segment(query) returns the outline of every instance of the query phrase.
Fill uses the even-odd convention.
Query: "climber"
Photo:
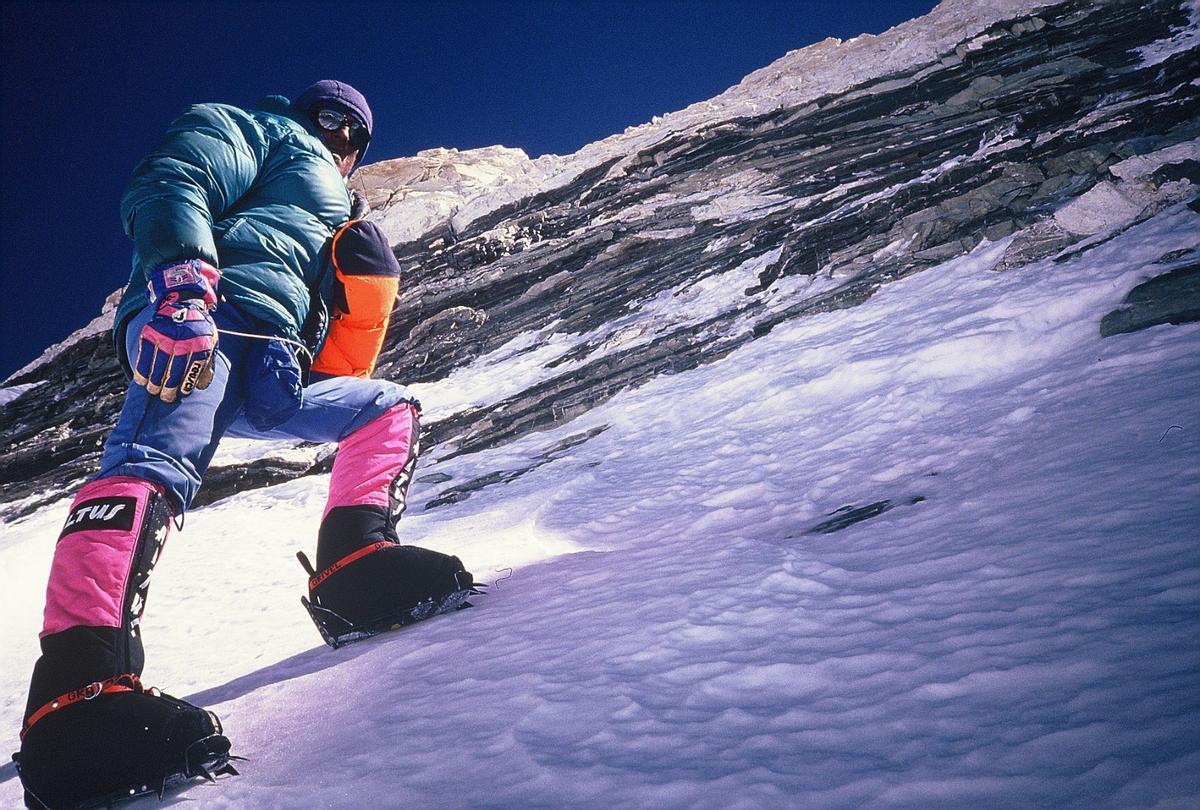
[[[344,82],[323,79],[302,91],[294,101],[273,95],[251,110],[220,104],[193,105],[171,124],[161,144],[137,166],[120,205],[125,229],[134,244],[134,269],[115,316],[114,339],[119,359],[131,379],[117,424],[105,443],[98,475],[77,492],[54,552],[40,641],[42,654],[34,667],[16,761],[30,808],[112,802],[219,772],[233,773],[229,743],[213,713],[140,685],[144,657],[140,626],[151,573],[173,520],[178,522],[193,502],[220,439],[226,435],[339,443],[320,527],[309,592],[323,636],[334,616],[340,632],[399,616],[427,616],[471,588],[472,579],[457,557],[400,544],[395,530],[419,450],[419,405],[400,384],[371,378],[398,285],[399,267],[379,227],[362,219],[366,201],[349,191],[346,179],[364,157],[373,132],[373,115],[363,95]]]

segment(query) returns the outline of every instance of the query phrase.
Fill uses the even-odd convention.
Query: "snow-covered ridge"
[[[797,106],[832,93],[841,92],[869,80],[943,59],[962,58],[953,49],[975,50],[987,40],[971,39],[998,21],[1059,4],[1060,0],[945,0],[925,16],[898,25],[879,35],[864,34],[845,41],[832,38],[791,52],[751,74],[721,94],[595,142],[568,156],[548,154],[531,161],[522,151],[499,146],[470,150],[430,150],[413,157],[385,161],[360,169],[353,181],[371,197],[376,219],[395,242],[409,241],[448,217],[454,229],[463,229],[472,221],[514,201],[563,186],[583,172],[617,156],[629,158],[672,135],[733,117],[754,115],[789,106]]]
[[[945,0],[925,16],[907,21],[878,35],[864,34],[844,41],[833,37],[788,53],[771,64],[747,75],[743,80],[716,97],[663,116],[587,146],[567,158],[544,156],[541,160],[561,171],[579,172],[614,155],[645,149],[671,134],[730,117],[756,115],[776,109],[800,105],[828,94],[842,92],[863,82],[936,61],[998,21],[1059,4],[1062,0]],[[967,42],[965,50],[981,48],[986,39]]]

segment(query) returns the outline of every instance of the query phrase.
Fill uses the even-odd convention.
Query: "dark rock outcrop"
[[[1184,266],[1174,268],[1139,285],[1129,292],[1121,307],[1105,316],[1100,323],[1100,332],[1104,336],[1133,332],[1152,326],[1166,324],[1180,324],[1200,320],[1200,262],[1193,262]]]

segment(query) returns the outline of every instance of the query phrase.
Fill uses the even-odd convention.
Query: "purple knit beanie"
[[[373,118],[371,110],[364,96],[351,85],[335,80],[322,80],[313,84],[301,92],[293,104],[304,114],[309,117],[316,107],[327,105],[342,109],[356,116],[365,126],[369,138],[373,133]],[[359,161],[365,155],[366,146],[360,152]]]

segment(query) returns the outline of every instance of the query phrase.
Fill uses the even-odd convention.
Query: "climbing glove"
[[[211,314],[217,303],[216,287],[221,275],[218,269],[199,258],[159,266],[149,273],[148,286],[151,304],[156,307],[155,314],[141,331],[137,356],[133,366],[135,383],[146,387],[147,392],[171,403],[197,389],[206,389],[213,379],[213,362],[217,340],[217,333]]]

